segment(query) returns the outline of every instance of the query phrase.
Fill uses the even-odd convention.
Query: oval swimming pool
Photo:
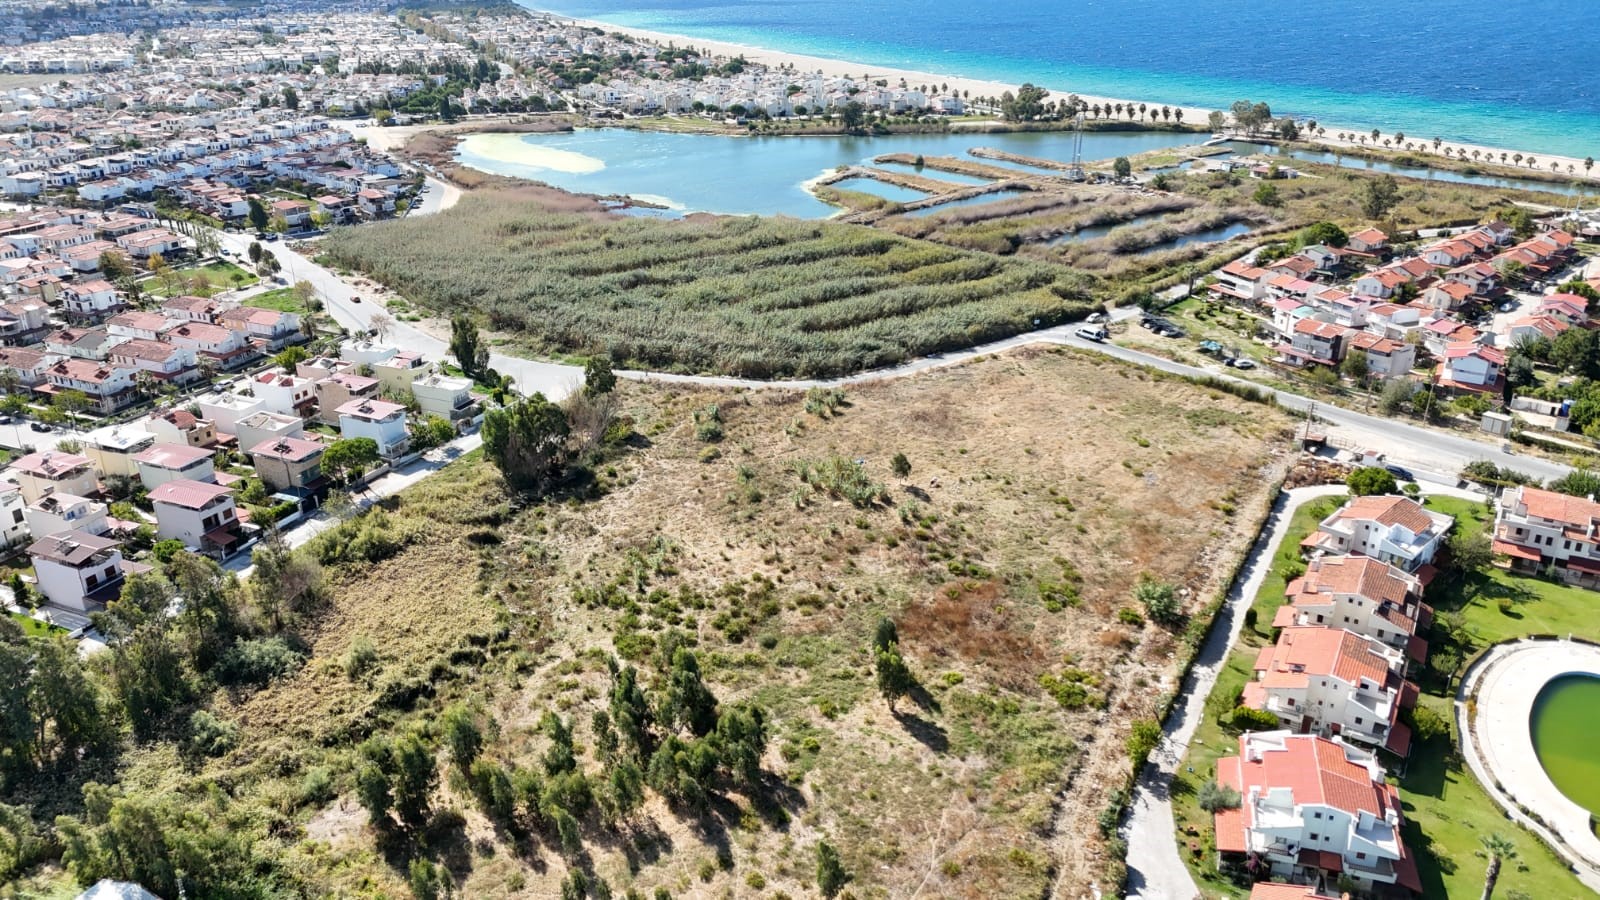
[[[1592,813],[1600,814],[1600,678],[1574,673],[1556,678],[1547,683],[1536,698],[1529,723],[1533,744],[1541,765],[1563,794]]]

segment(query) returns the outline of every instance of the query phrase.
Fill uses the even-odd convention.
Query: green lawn
[[[290,313],[305,314],[309,311],[296,295],[292,286],[271,290],[244,300],[242,305],[269,309]]]
[[[1592,896],[1551,851],[1528,832],[1510,823],[1459,759],[1456,742],[1441,739],[1416,746],[1398,782],[1407,819],[1403,834],[1409,848],[1416,854],[1426,897],[1463,898],[1481,894],[1484,860],[1476,856],[1482,837],[1497,831],[1517,844],[1518,858],[1504,865],[1496,896],[1507,897],[1515,890],[1533,898],[1571,898]],[[1270,639],[1272,617],[1285,601],[1286,582],[1300,572],[1299,542],[1339,503],[1336,498],[1309,502],[1298,509],[1253,606],[1256,626],[1242,630],[1240,641],[1224,665],[1171,790],[1179,843],[1186,861],[1206,897],[1244,897],[1249,893],[1216,873],[1211,815],[1200,809],[1195,795],[1203,783],[1214,777],[1216,760],[1236,752],[1238,734],[1221,726],[1241,688],[1250,680],[1256,651]],[[1464,583],[1441,575],[1428,599],[1441,614],[1461,613],[1461,645],[1436,640],[1434,649],[1447,648],[1463,660],[1478,648],[1531,633],[1572,633],[1600,640],[1600,628],[1592,611],[1600,604],[1600,594],[1494,570]],[[1483,530],[1492,518],[1482,503],[1452,498],[1428,498],[1426,506],[1457,517],[1459,527],[1471,533]],[[1448,691],[1442,677],[1424,685],[1421,702],[1454,723]],[[1509,613],[1499,611],[1501,597],[1513,600]]]
[[[160,297],[178,296],[193,293],[191,282],[197,275],[205,278],[213,293],[253,284],[259,280],[255,275],[230,262],[219,261],[204,266],[173,269],[170,278],[152,276],[140,282],[141,289],[148,294]],[[243,277],[235,282],[235,274]]]
[[[9,613],[10,617],[20,625],[26,634],[34,636],[49,636],[55,634],[65,634],[67,630],[60,627],[39,621],[23,613]]]

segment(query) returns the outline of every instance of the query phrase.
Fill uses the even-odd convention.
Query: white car
[[[1075,332],[1076,336],[1088,340],[1096,342],[1104,342],[1109,336],[1105,328],[1098,326],[1085,326],[1078,328]]]

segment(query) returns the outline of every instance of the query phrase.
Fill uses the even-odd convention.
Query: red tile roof
[[[149,499],[154,503],[164,503],[196,510],[200,509],[217,497],[231,493],[231,489],[220,485],[184,479],[175,479],[160,485],[149,493]]]

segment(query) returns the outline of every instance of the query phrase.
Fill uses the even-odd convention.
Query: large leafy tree
[[[500,409],[490,410],[485,417],[482,430],[485,453],[511,484],[523,487],[540,487],[555,474],[564,460],[566,443],[571,430],[567,418],[560,407],[548,401],[541,392]]]

